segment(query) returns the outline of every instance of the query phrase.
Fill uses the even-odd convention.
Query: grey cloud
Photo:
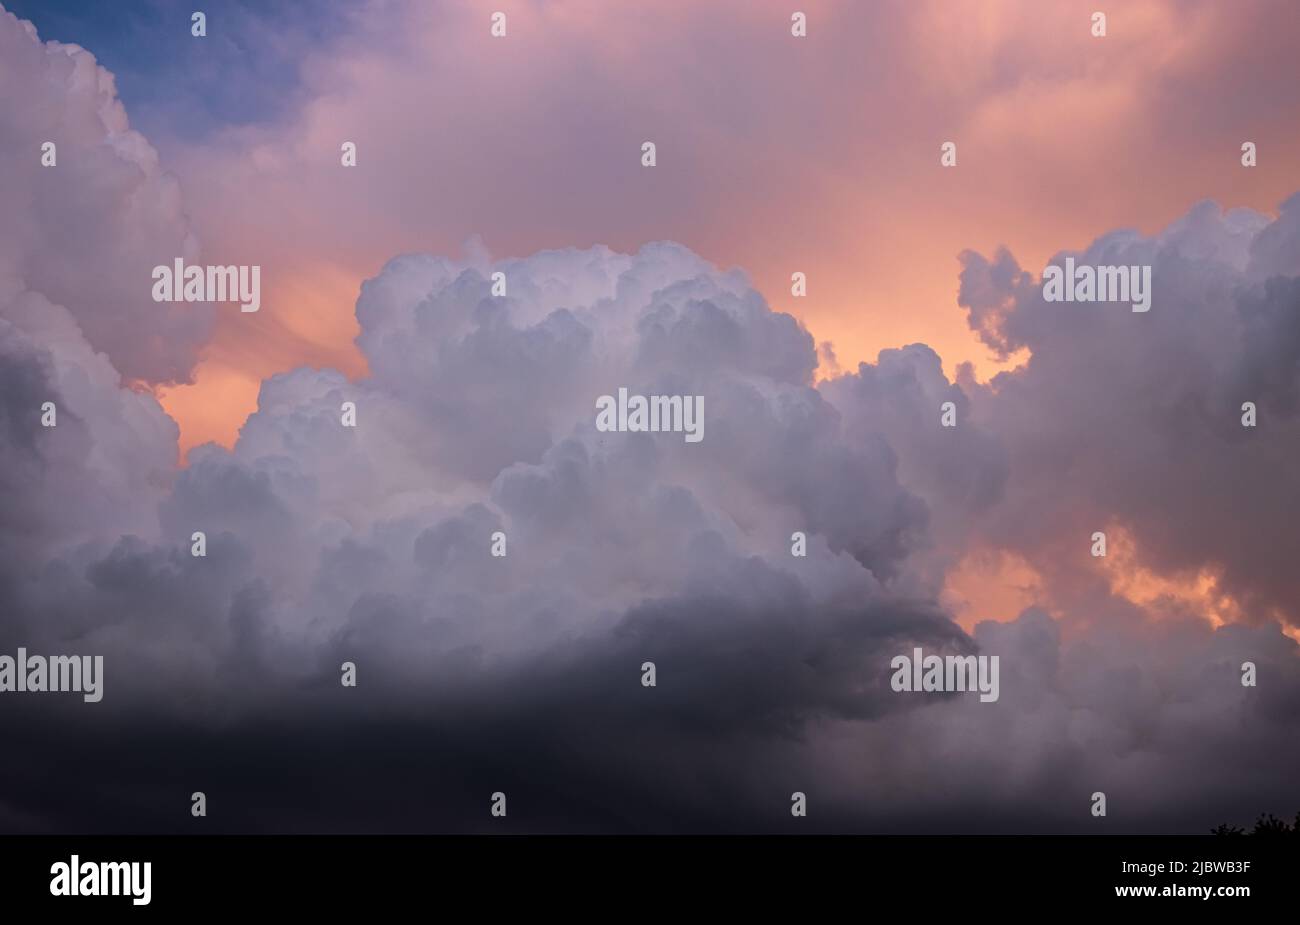
[[[1300,280],[1271,272],[1286,265],[1283,255],[1300,252],[1300,237],[1294,233],[1294,197],[1275,221],[1238,209],[1226,213],[1203,203],[1154,239],[1123,231],[1102,237],[1077,258],[1081,263],[1153,265],[1153,302],[1149,314],[1133,313],[1126,304],[1044,302],[1039,288],[1003,253],[998,273],[979,255],[967,255],[961,290],[974,319],[989,304],[1002,305],[991,341],[1029,348],[1033,356],[1024,366],[969,390],[979,421],[998,436],[1009,461],[1006,498],[983,524],[993,543],[1016,550],[1046,568],[1060,550],[1053,538],[1071,536],[1071,548],[1081,549],[1092,532],[1115,520],[1133,531],[1144,562],[1162,573],[1222,570],[1222,588],[1243,602],[1248,619],[1300,621],[1300,587],[1287,560],[1300,538],[1290,513],[1300,502],[1300,486],[1290,461],[1300,449],[1298,406]],[[1252,430],[1241,427],[1241,404],[1248,401],[1259,405],[1259,426]],[[1066,556],[1083,571],[1085,558]]]

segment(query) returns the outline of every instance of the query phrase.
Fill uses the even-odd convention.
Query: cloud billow
[[[1028,363],[985,384],[946,377],[935,351],[915,343],[820,383],[815,340],[791,315],[773,311],[740,271],[721,271],[682,245],[549,250],[512,260],[399,255],[363,286],[356,307],[367,377],[301,367],[267,379],[234,447],[201,446],[178,468],[176,427],[151,395],[128,385],[188,376],[206,317],[139,298],[157,253],[193,247],[178,196],[85,52],[41,44],[8,16],[0,17],[1,62],[14,75],[51,74],[89,155],[32,198],[0,244],[0,650],[104,655],[104,701],[0,696],[0,734],[16,759],[0,768],[0,828],[30,831],[963,831],[1090,830],[1088,794],[1111,794],[1109,830],[1195,830],[1294,798],[1300,701],[1295,646],[1274,620],[1296,621],[1297,587],[1285,562],[1295,490],[1297,210],[1291,199],[1278,218],[1202,205],[1157,237],[1116,231],[1088,249],[1090,260],[1153,264],[1156,293],[1150,314],[1048,302],[1011,255],[964,255],[960,301],[994,350],[1028,350]],[[1117,596],[1087,557],[1087,536],[1115,521],[1132,533],[1149,568],[1172,571],[1214,566],[1244,611],[1242,621],[1213,631],[1199,612]],[[944,607],[944,576],[972,549],[1014,551],[1045,577],[1041,605],[962,631]],[[1002,698],[893,693],[889,659],[913,648],[1002,658]],[[705,438],[597,430],[596,399],[624,387],[635,393],[704,396]],[[96,212],[59,260],[51,227]],[[1243,434],[1237,406],[1258,401],[1262,424]],[[210,817],[190,819],[188,794],[206,791]],[[510,795],[508,820],[488,816],[494,790]],[[791,818],[790,793],[808,793],[810,817]],[[1260,687],[1239,685],[1242,661],[1259,664]],[[941,428],[940,404],[955,405],[960,426]],[[43,401],[59,406],[58,426],[41,427]],[[358,686],[339,685],[342,662],[357,665]],[[791,556],[793,532],[807,533],[807,557]],[[641,686],[642,662],[656,663],[657,687]],[[206,557],[190,555],[194,530],[207,534]],[[489,553],[496,531],[507,536],[507,556]],[[342,426],[343,403],[355,403],[357,427]]]
[[[1000,812],[1024,827],[1074,827],[1069,801],[1131,763],[1174,776],[1206,731],[1179,714],[1188,737],[1139,746],[1129,730],[1173,722],[1168,713],[1211,672],[1224,686],[1212,715],[1248,720],[1232,737],[1254,750],[1294,723],[1290,643],[1274,630],[1180,628],[1173,654],[1132,605],[1104,597],[1095,602],[1132,619],[1070,647],[1040,610],[965,635],[940,607],[933,568],[978,536],[1003,540],[1022,491],[1023,434],[1000,419],[1040,359],[990,388],[947,382],[929,350],[913,346],[817,387],[813,338],[789,317],[772,313],[737,273],[720,273],[680,246],[659,243],[633,255],[569,250],[481,267],[426,256],[397,258],[363,289],[358,310],[372,375],[354,384],[333,371],[301,369],[270,379],[235,448],[203,447],[155,495],[157,523],[141,526],[129,482],[112,485],[85,541],[7,571],[5,644],[103,651],[109,692],[98,715],[60,709],[57,726],[32,726],[33,714],[6,703],[6,725],[34,748],[78,748],[79,738],[49,732],[77,728],[95,742],[111,727],[148,752],[155,728],[180,744],[179,767],[241,755],[207,787],[237,804],[217,827],[266,829],[395,828],[476,830],[489,824],[474,802],[497,788],[519,794],[510,826],[566,830],[763,830],[788,826],[791,790],[819,793],[815,830],[935,828],[939,808],[955,828],[987,828]],[[1000,653],[1006,668],[1001,702],[905,699],[888,690],[888,659],[916,645],[935,651]],[[706,395],[709,436],[695,446],[669,435],[597,432],[594,397],[618,387]],[[141,778],[111,774],[90,806],[56,809],[57,780],[16,782],[44,812],[37,827],[179,828],[172,812],[143,798]],[[427,815],[381,806],[368,816],[364,794],[410,778],[415,767],[428,774]],[[305,781],[328,808],[318,815],[262,812]],[[1258,696],[1237,686],[1232,663],[1249,656],[1277,672]],[[969,420],[944,447],[938,402],[953,399]],[[4,446],[16,462],[43,438],[32,417]],[[1189,776],[1226,806],[1240,793],[1214,771]],[[1138,784],[1135,826],[1169,810]],[[406,769],[391,777],[394,745],[374,742],[378,729],[403,738]],[[202,528],[211,539],[206,559],[189,556],[189,535]],[[95,807],[113,799],[137,805],[132,821]],[[487,273],[506,272],[511,295],[494,300]],[[89,451],[67,461],[69,482],[89,472]],[[359,687],[339,686],[341,662],[358,664]],[[789,555],[793,530],[808,532],[808,557]],[[237,772],[240,761],[274,766],[255,780]],[[1128,699],[1105,694],[1122,677],[1138,685]],[[915,790],[927,778],[948,787],[942,800]],[[639,685],[645,660],[658,666],[658,687]],[[341,426],[342,402],[356,402],[358,427]],[[39,384],[39,362],[5,366]],[[492,558],[489,537],[505,532],[509,554]],[[957,787],[949,780],[954,754],[969,771]],[[141,425],[117,407],[116,428]]]
[[[1081,263],[1153,265],[1154,298],[1150,314],[1135,317],[1124,305],[1049,303],[1005,251],[991,261],[972,253],[964,254],[960,299],[990,345],[1031,351],[1026,365],[969,391],[979,419],[997,434],[1011,461],[1006,496],[987,527],[997,542],[1033,557],[1043,534],[1085,536],[1115,519],[1133,532],[1146,562],[1163,572],[1192,571],[1209,565],[1221,570],[1220,587],[1240,599],[1248,619],[1300,623],[1300,583],[1287,562],[1300,537],[1291,512],[1300,501],[1300,486],[1290,461],[1300,449],[1300,207],[1300,196],[1285,201],[1276,221],[1243,208],[1222,213],[1213,203],[1202,203],[1153,239],[1122,231],[1101,237],[1078,258]],[[1257,427],[1241,426],[1246,401],[1258,409]]]

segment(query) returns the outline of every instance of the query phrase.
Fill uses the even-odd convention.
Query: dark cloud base
[[[0,770],[0,828],[11,833],[680,833],[1071,834],[1202,833],[1225,821],[1248,823],[1264,809],[1286,817],[1295,798],[1293,758],[1274,747],[1269,768],[1256,763],[1268,748],[1219,735],[1188,747],[1178,759],[1203,772],[1180,781],[1158,779],[1170,763],[1158,762],[1151,779],[1125,779],[1120,755],[1087,757],[1064,748],[1039,759],[1031,778],[1013,787],[998,779],[1005,772],[984,749],[950,751],[945,734],[913,719],[955,702],[956,695],[911,702],[889,692],[885,654],[905,647],[889,628],[915,630],[916,614],[847,613],[810,633],[804,615],[727,613],[726,602],[699,602],[635,613],[606,638],[532,660],[521,670],[460,677],[414,689],[372,678],[355,689],[344,689],[331,674],[260,694],[265,706],[228,719],[184,720],[158,706],[96,713],[72,702],[0,702],[0,732],[11,756],[39,756],[39,760],[10,760]],[[887,733],[870,737],[872,751],[887,764],[929,740],[937,753],[915,758],[903,770],[875,777],[867,760],[848,790],[816,755],[819,725],[840,721],[864,737],[872,725],[892,722]],[[1250,707],[1285,741],[1296,733],[1300,686],[1290,677],[1281,698],[1275,694]],[[970,641],[937,618],[931,635],[912,638],[929,647]],[[659,659],[660,687],[639,686],[639,657],[649,650]],[[1111,816],[1101,821],[1087,815],[1088,797],[1099,781],[1109,795]],[[1197,792],[1195,800],[1151,805],[1151,795],[1165,785]],[[809,796],[809,817],[790,817],[790,794],[798,789]],[[507,793],[509,816],[495,820],[487,810],[494,791]],[[194,789],[207,794],[209,817],[191,818],[189,798]]]
[[[965,775],[962,767],[927,769],[933,805],[900,808],[865,781],[854,804],[827,796],[796,769],[771,761],[762,748],[732,736],[673,735],[642,711],[628,710],[609,726],[587,722],[578,708],[564,722],[554,719],[558,704],[482,716],[475,724],[424,718],[278,713],[275,721],[241,723],[219,731],[176,726],[163,717],[136,716],[130,724],[34,726],[5,722],[7,753],[42,756],[28,768],[5,762],[0,827],[6,833],[120,834],[319,833],[566,833],[1183,834],[1203,834],[1224,821],[1247,825],[1265,810],[1290,818],[1295,787],[1247,788],[1232,794],[1217,793],[1174,811],[1131,813],[1120,791],[1110,791],[1111,819],[1088,818],[1086,794],[1068,773],[1056,787],[1025,794],[1024,801],[953,801],[943,795]],[[190,794],[197,786],[207,794],[209,817],[190,818]],[[790,793],[800,788],[809,796],[808,818],[790,817]],[[508,795],[509,817],[490,818],[491,794],[499,789]]]

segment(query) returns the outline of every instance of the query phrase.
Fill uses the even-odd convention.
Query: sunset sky
[[[1293,79],[1297,27],[1291,3],[1134,0],[1112,5],[1105,40],[1089,34],[1093,2],[813,2],[798,5],[809,17],[807,41],[791,41],[787,6],[763,2],[497,2],[230,4],[212,9],[213,42],[195,44],[183,29],[189,11],[160,2],[114,5],[15,0],[8,8],[33,19],[44,37],[83,44],[116,74],[126,111],[177,177],[205,262],[262,264],[267,307],[255,317],[224,310],[189,384],[156,383],[164,405],[181,425],[181,446],[233,441],[266,375],[308,363],[364,375],[353,311],[359,287],[395,253],[457,253],[475,235],[495,259],[599,242],[624,252],[658,239],[681,242],[718,266],[743,268],[775,309],[796,315],[848,371],[883,348],[924,341],[939,353],[949,374],[968,361],[982,380],[1004,366],[971,332],[955,298],[958,253],[1007,247],[1035,274],[1057,249],[1079,249],[1114,227],[1156,233],[1199,199],[1270,212],[1296,187],[1300,150],[1300,94]],[[495,43],[483,23],[490,9],[508,13],[509,41]],[[660,166],[651,173],[638,165],[641,141],[656,141]],[[339,147],[347,139],[359,145],[357,170],[340,170]],[[942,170],[938,151],[945,140],[958,144],[958,169]],[[1240,168],[1241,142],[1258,144],[1259,167]],[[808,297],[790,297],[790,274],[808,273]]]
[[[0,697],[0,730],[60,768],[102,762],[105,776],[68,801],[66,776],[0,769],[0,831],[173,831],[190,821],[156,796],[205,786],[223,794],[212,831],[481,831],[486,786],[519,795],[512,831],[787,831],[791,790],[814,792],[820,831],[1095,831],[1086,795],[1112,794],[1111,831],[1179,832],[1300,809],[1300,519],[1300,17],[1292,0],[797,0],[321,0],[317,2],[0,0],[0,649],[76,646],[105,654],[110,692],[96,716]],[[905,700],[889,689],[887,665],[911,648],[1001,654],[1003,699]],[[705,397],[706,439],[597,430],[592,403],[622,386]],[[1044,300],[1042,269],[1064,259],[1153,269],[1152,311]],[[150,270],[182,256],[191,264],[261,266],[261,308],[152,301]],[[337,683],[342,661],[364,666],[355,692]],[[657,661],[661,686],[643,690],[635,668]],[[488,558],[487,536],[509,534],[509,557]],[[487,293],[491,270],[509,278],[508,298]],[[41,143],[58,140],[58,166],[41,165]],[[207,35],[190,35],[194,6],[204,7]],[[359,425],[339,424],[341,403],[355,402]],[[792,11],[807,13],[807,37],[791,35]],[[1259,687],[1240,683],[1244,662],[1259,665]],[[807,297],[791,296],[792,273],[807,273]],[[39,422],[44,401],[58,405],[57,427]],[[806,532],[807,557],[791,554],[792,532]],[[506,13],[507,35],[490,34],[492,12]]]

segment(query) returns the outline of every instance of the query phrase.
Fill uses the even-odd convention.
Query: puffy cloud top
[[[198,256],[198,243],[188,225],[177,180],[161,170],[156,153],[146,139],[130,128],[110,73],[97,64],[93,55],[78,46],[40,40],[31,24],[0,8],[0,157],[5,164],[0,188],[0,318],[9,316],[3,304],[22,291],[38,293],[71,312],[90,347],[106,354],[123,377],[151,382],[186,381],[211,324],[211,307],[200,303],[156,303],[151,300],[152,267]],[[42,166],[42,144],[55,144],[56,167]]]
[[[1300,502],[1300,484],[1291,461],[1300,450],[1300,197],[1291,197],[1276,220],[1243,208],[1226,212],[1206,201],[1152,239],[1126,231],[1104,235],[1075,258],[1077,264],[1151,266],[1153,297],[1149,313],[1133,313],[1127,304],[1045,302],[1040,283],[1004,250],[991,260],[970,252],[963,256],[960,299],[988,343],[1000,349],[1028,347],[1031,357],[1024,366],[970,392],[978,416],[998,436],[1010,462],[1006,497],[988,527],[998,542],[1045,561],[1056,554],[1049,537],[1084,537],[1114,521],[1132,531],[1147,563],[1162,572],[1193,572],[1204,567],[1222,570],[1221,587],[1242,601],[1247,620],[1279,619],[1300,624],[1300,580],[1287,561],[1300,536],[1291,512]],[[1258,426],[1242,427],[1243,404],[1257,406]]]
[[[55,539],[7,565],[5,644],[104,652],[113,692],[103,706],[131,721],[180,726],[194,756],[232,747],[290,770],[297,760],[261,736],[298,741],[310,752],[384,722],[437,743],[407,757],[455,801],[472,804],[477,767],[532,795],[523,828],[767,829],[789,824],[770,788],[818,790],[827,828],[941,828],[936,812],[977,830],[996,812],[1032,827],[1075,827],[1071,801],[1100,787],[1139,807],[1128,827],[1166,825],[1193,791],[1223,819],[1255,811],[1245,803],[1281,793],[1300,756],[1275,748],[1296,724],[1295,645],[1266,623],[1214,631],[1197,614],[1167,613],[1161,624],[1089,573],[1086,536],[1113,516],[1162,555],[1163,519],[1181,517],[1204,531],[1228,505],[1191,494],[1252,440],[1206,414],[1231,405],[1213,386],[1239,381],[1251,342],[1285,353],[1287,313],[1270,308],[1294,279],[1252,270],[1280,223],[1197,210],[1158,240],[1109,235],[1088,259],[1156,261],[1156,299],[1148,316],[1109,306],[1045,304],[1011,257],[965,256],[963,299],[1000,307],[988,335],[1034,351],[1028,364],[986,386],[946,380],[934,351],[914,344],[817,386],[814,340],[792,317],[771,311],[739,272],[720,272],[680,246],[552,251],[512,261],[399,256],[363,287],[357,309],[371,376],[356,383],[331,370],[298,369],[269,379],[234,448],[202,447],[174,478],[139,479],[175,443],[151,399],[114,387],[108,362],[79,345],[70,313],[20,314],[27,326],[5,355],[15,397],[61,388],[75,426],[52,441],[26,412],[10,416],[6,491],[20,497],[37,453],[60,453],[45,471],[49,506],[18,509]],[[1042,609],[965,635],[939,606],[943,575],[967,550],[985,545],[1017,550],[1054,580],[1046,604],[1092,630],[1070,643]],[[913,648],[1000,655],[1002,698],[910,699],[889,690],[890,658]],[[677,434],[598,432],[595,399],[622,386],[634,393],[704,395],[705,440],[689,445]],[[233,828],[311,826],[293,815],[271,824],[252,809],[280,799],[275,777],[243,788]],[[1209,533],[1181,540],[1179,563],[1220,563],[1244,583],[1246,560]],[[340,816],[362,826],[411,824],[355,804],[357,778],[326,773]],[[1179,310],[1240,336],[1222,360],[1176,322]],[[52,503],[59,493],[93,475],[98,508]],[[1281,759],[1244,794],[1236,782],[1262,748]],[[1272,680],[1257,696],[1237,681],[1240,661],[1254,659]],[[1232,741],[1241,762],[1205,761],[1202,743]],[[1285,605],[1289,585],[1259,573],[1251,587]],[[339,665],[354,662],[364,683],[340,701]],[[1180,475],[1170,461],[1177,440],[1204,459]],[[207,558],[188,554],[193,530],[209,535]],[[961,426],[941,428],[939,405],[954,402]],[[1211,383],[1180,372],[1189,358],[1217,376]],[[656,662],[660,686],[640,687],[642,662]],[[456,808],[445,825],[475,828],[475,813]],[[808,557],[790,556],[792,532],[808,533]],[[1259,445],[1290,439],[1285,414]],[[135,795],[140,782],[117,776],[104,787]],[[1182,511],[1153,502],[1183,485]],[[44,742],[41,732],[12,718],[16,736]],[[506,557],[490,555],[495,531],[507,535]],[[141,499],[155,503],[157,522],[141,523]],[[355,403],[357,427],[342,426],[343,403]],[[1275,456],[1247,455],[1264,478]],[[507,296],[491,295],[494,272],[505,273]],[[1071,355],[1056,328],[1073,331]]]

